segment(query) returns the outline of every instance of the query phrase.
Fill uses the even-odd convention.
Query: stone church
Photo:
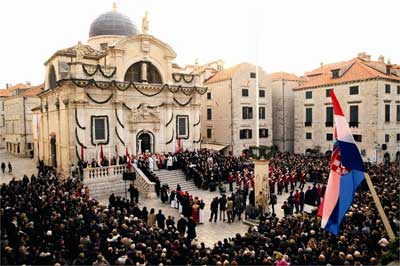
[[[177,54],[170,46],[148,33],[149,23],[146,13],[143,19],[141,33],[128,17],[118,12],[114,6],[113,10],[100,15],[91,23],[87,45],[79,42],[74,46],[56,51],[45,63],[45,89],[39,96],[42,104],[34,109],[36,115],[35,154],[46,163],[57,167],[59,171],[68,171],[71,163],[75,163],[80,159],[88,161],[99,156],[100,148],[107,157],[125,154],[127,148],[130,154],[139,154],[145,152],[175,152],[178,148],[191,150],[200,148],[200,105],[201,97],[207,90],[202,84],[199,76],[195,74],[188,74],[172,62]]]

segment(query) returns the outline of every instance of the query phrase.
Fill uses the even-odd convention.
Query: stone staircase
[[[102,203],[108,203],[108,198],[113,192],[117,196],[125,197],[125,181],[122,180],[122,176],[111,176],[109,177],[104,177],[102,178],[85,180],[84,183],[88,186],[91,197],[97,200]],[[131,181],[126,181],[126,186],[128,190]],[[129,199],[129,192],[128,197]]]
[[[183,191],[193,191],[198,190],[193,181],[194,180],[188,180],[187,182],[184,173],[180,170],[171,170],[161,169],[155,172],[158,177],[159,177],[161,184],[161,185],[166,184],[168,184],[169,188],[172,189],[176,189],[177,184],[181,184],[180,185]]]
[[[134,181],[124,181],[122,178],[124,172],[127,171],[127,165],[116,165],[105,167],[99,167],[88,169],[89,168],[84,169],[84,184],[88,186],[91,197],[102,203],[108,203],[109,196],[113,193],[117,196],[125,197],[125,189],[128,189],[131,183],[134,182],[134,185],[137,187],[142,198],[152,198],[156,196],[154,190],[154,183],[150,182],[141,170],[134,164],[132,166],[131,172],[136,173],[136,180]],[[129,198],[129,193],[127,193],[126,197]]]

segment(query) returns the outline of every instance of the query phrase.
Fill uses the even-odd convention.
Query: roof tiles
[[[382,62],[376,61],[369,61],[358,58],[354,58],[350,60],[343,62],[326,65],[305,74],[307,81],[299,86],[297,89],[311,88],[314,87],[327,86],[349,82],[365,80],[376,78],[381,78],[393,80],[400,81],[400,74],[398,75],[394,73],[388,74],[386,72],[386,64]],[[335,69],[339,69],[339,77],[333,77],[332,72]],[[394,65],[392,68],[397,69],[398,65]]]

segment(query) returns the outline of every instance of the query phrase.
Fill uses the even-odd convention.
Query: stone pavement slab
[[[22,179],[22,178],[25,173],[29,177],[33,174],[37,175],[36,161],[35,159],[25,158],[20,157],[13,155],[9,153],[4,149],[0,149],[0,165],[2,161],[6,163],[6,165],[10,162],[11,162],[12,168],[12,174],[8,173],[8,168],[6,168],[6,170],[4,174],[2,172],[0,168],[0,183],[7,183],[14,177],[17,179]]]

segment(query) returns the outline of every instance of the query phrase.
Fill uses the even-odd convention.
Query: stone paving
[[[10,154],[4,149],[0,149],[0,165],[2,161],[6,163],[6,165],[10,162],[12,166],[12,174],[8,173],[8,167],[6,167],[6,170],[4,174],[2,172],[0,168],[0,183],[7,183],[14,177],[17,179],[22,179],[23,175],[25,174],[29,176],[29,177],[33,174],[37,174],[36,162],[35,159],[26,158],[18,157],[14,155]]]
[[[189,193],[204,200],[205,204],[205,224],[199,224],[196,228],[197,238],[208,246],[213,246],[216,242],[225,238],[234,237],[236,233],[244,234],[248,230],[249,226],[240,221],[235,220],[234,224],[229,224],[225,222],[221,221],[219,216],[216,223],[208,221],[210,214],[210,203],[215,196],[220,196],[220,193],[201,190],[195,190],[193,191],[189,191]],[[0,173],[1,183],[8,183],[13,176],[20,180],[25,173],[29,176],[37,173],[36,164],[35,160],[27,158],[21,158],[9,154],[4,150],[0,150],[0,164],[3,160],[7,164],[9,160],[13,166],[13,171],[10,175],[6,170],[6,174]],[[149,209],[154,208],[157,213],[160,208],[166,216],[173,216],[176,223],[180,217],[179,211],[166,204],[162,204],[158,198],[152,199],[144,199],[140,198],[139,203],[140,207],[146,206]],[[275,207],[275,210],[278,217],[283,217],[283,212],[280,208],[284,200],[288,197],[288,193],[283,193],[283,195],[278,196],[278,203]],[[103,204],[108,204],[108,197],[96,199]],[[227,191],[229,191],[228,186],[226,184]],[[226,193],[229,197],[230,192]],[[244,214],[242,214],[242,218],[244,218]]]
[[[216,242],[225,238],[233,237],[238,233],[243,234],[248,231],[249,226],[241,221],[238,221],[235,217],[235,222],[231,224],[221,221],[219,215],[217,222],[209,222],[210,214],[210,204],[213,198],[217,196],[219,197],[222,195],[218,192],[213,192],[197,189],[199,190],[189,191],[190,194],[201,199],[205,202],[205,224],[199,224],[196,228],[197,237],[199,241],[203,242],[208,246],[213,247]],[[176,223],[180,219],[180,215],[178,209],[171,208],[168,204],[162,204],[159,198],[151,199],[143,199],[139,198],[139,204],[140,208],[146,206],[149,211],[153,207],[157,213],[160,208],[166,217],[170,216],[174,217]],[[277,197],[277,204],[275,207],[276,216],[283,217],[283,211],[280,207],[287,198],[289,194],[284,192]],[[104,198],[102,199],[97,199],[103,204],[108,204],[108,198]],[[226,185],[227,193],[228,197],[231,193],[229,191],[229,186]],[[244,217],[244,212],[242,215],[242,220]],[[307,188],[306,184],[305,188]]]

